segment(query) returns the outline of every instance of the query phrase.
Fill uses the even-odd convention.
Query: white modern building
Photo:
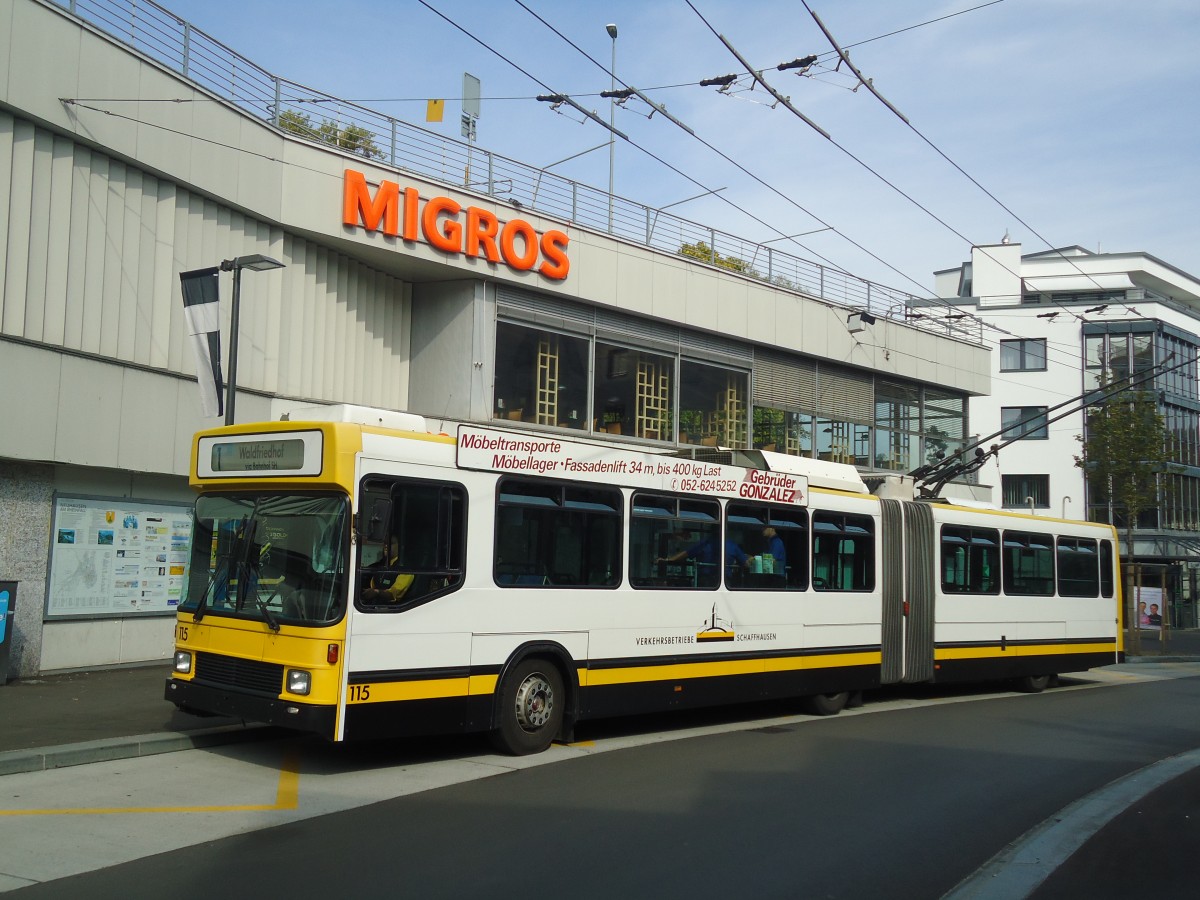
[[[1085,417],[1072,400],[1097,386],[1103,374],[1117,379],[1146,372],[1159,363],[1168,371],[1144,383],[1146,389],[1156,391],[1171,440],[1173,471],[1160,476],[1158,508],[1142,512],[1135,526],[1134,558],[1150,567],[1149,581],[1169,590],[1177,625],[1196,625],[1197,574],[1200,569],[1200,390],[1196,361],[1200,351],[1200,280],[1146,253],[1094,253],[1077,246],[1026,254],[1018,243],[974,247],[970,261],[935,274],[937,295],[989,324],[1000,349],[992,358],[992,393],[970,399],[971,427],[983,438],[1021,422],[1026,423],[996,438],[997,443],[1018,435],[980,473],[980,481],[994,485],[994,501],[1007,508],[1031,508],[1045,515],[1080,517],[1117,524],[1125,553],[1125,515],[1094,490],[1090,497],[1082,470],[1076,466]]]
[[[313,106],[314,91],[267,72],[230,50],[236,32],[213,39],[148,0],[9,0],[0,7],[0,580],[16,593],[10,676],[166,659],[172,651],[173,610],[184,578],[192,496],[187,484],[192,432],[219,423],[202,415],[179,275],[261,255],[283,264],[282,269],[241,272],[236,421],[277,419],[299,405],[346,403],[422,413],[436,426],[458,420],[587,436],[666,452],[688,447],[757,447],[851,462],[868,471],[906,471],[971,434],[966,399],[989,391],[988,351],[977,326],[905,320],[906,295],[557,176],[342,101]],[[231,313],[225,301],[220,319],[228,353]],[[234,275],[217,272],[221,293],[228,301]],[[733,257],[746,264],[736,272],[715,264]]]

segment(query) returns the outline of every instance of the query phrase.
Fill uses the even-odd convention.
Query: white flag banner
[[[192,336],[197,365],[197,377],[203,414],[210,417],[221,416],[224,412],[224,389],[221,371],[219,299],[219,268],[214,267],[180,273],[185,316],[189,332]]]

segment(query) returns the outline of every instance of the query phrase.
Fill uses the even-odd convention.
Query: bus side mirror
[[[375,500],[370,509],[370,514],[364,530],[367,540],[372,542],[381,543],[388,534],[392,516],[392,503],[390,499],[380,499]]]

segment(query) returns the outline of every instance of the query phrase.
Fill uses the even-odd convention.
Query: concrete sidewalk
[[[167,663],[50,676],[0,685],[0,775],[181,750],[279,734],[281,730],[219,717],[199,717],[179,712],[164,696],[165,683],[171,672]],[[1146,631],[1141,635],[1140,656],[1128,657],[1129,664],[1200,660],[1200,630],[1170,632],[1164,651],[1159,635]]]
[[[171,672],[165,662],[147,666],[72,673],[12,682],[0,687],[0,775],[175,751],[276,734],[277,730],[219,717],[199,717],[179,712],[173,704],[163,699],[165,682]]]

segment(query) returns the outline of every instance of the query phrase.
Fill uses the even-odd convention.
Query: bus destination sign
[[[225,475],[248,477],[260,477],[276,475],[315,475],[321,472],[321,432],[294,432],[284,436],[268,436],[256,435],[201,438],[198,457],[198,475],[210,477]]]

